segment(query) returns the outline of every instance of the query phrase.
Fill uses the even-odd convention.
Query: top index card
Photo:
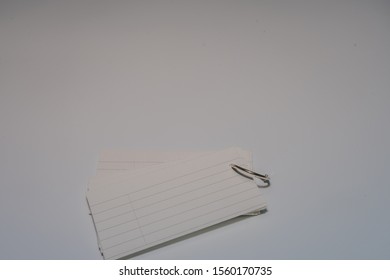
[[[99,159],[97,169],[97,175],[116,174],[125,173],[128,171],[153,166],[170,161],[181,160],[206,154],[212,152],[198,151],[163,151],[141,150],[120,150],[106,150],[101,153]]]
[[[105,259],[119,259],[151,247],[252,211],[265,208],[265,202],[254,182],[239,175],[231,169],[230,164],[234,163],[246,166],[250,164],[250,154],[238,148],[231,148],[222,151],[209,153],[188,159],[162,164],[158,167],[150,168],[148,173],[143,172],[123,174],[114,182],[105,181],[105,187],[90,188],[87,194],[87,198],[96,229],[102,253]]]

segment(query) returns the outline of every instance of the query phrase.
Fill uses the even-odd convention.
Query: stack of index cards
[[[123,259],[160,244],[230,219],[239,216],[264,210],[266,206],[263,196],[254,182],[235,172],[230,165],[235,164],[248,168],[252,167],[251,153],[236,147],[210,152],[155,152],[147,151],[106,151],[101,154],[98,164],[97,173],[89,182],[87,193],[87,200],[96,231],[100,250],[105,259]]]

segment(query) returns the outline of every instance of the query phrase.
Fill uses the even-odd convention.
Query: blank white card
[[[87,198],[97,234],[100,249],[105,259],[116,259],[123,258],[149,248],[235,217],[260,209],[265,209],[266,204],[258,188],[254,182],[236,173],[229,165],[234,164],[250,167],[251,163],[250,153],[238,148],[230,148],[218,152],[196,153],[185,156],[179,156],[176,160],[129,170],[115,174],[108,174],[98,176],[90,182],[87,194]]]

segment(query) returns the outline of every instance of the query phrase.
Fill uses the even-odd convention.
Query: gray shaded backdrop
[[[362,259],[390,258],[390,177],[390,125],[390,5],[388,1],[12,1],[1,0],[0,8],[0,259],[99,259],[94,230],[87,212],[85,194],[88,177],[94,174],[99,151],[106,148],[201,149],[211,150],[232,146],[240,146],[253,152],[256,170],[272,174],[272,188],[264,190],[269,206],[267,214],[245,220],[139,256],[146,259]]]

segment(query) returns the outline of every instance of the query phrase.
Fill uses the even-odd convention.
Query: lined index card
[[[147,169],[143,168],[122,174],[113,180],[109,177],[104,180],[90,182],[87,198],[97,233],[101,251],[105,259],[120,259],[151,247],[258,209],[263,209],[267,206],[255,183],[251,180],[239,175],[231,169],[230,164],[237,164],[248,167],[251,163],[251,158],[249,153],[238,148],[231,148],[222,151],[199,154],[193,157],[161,164]]]
[[[99,158],[97,169],[97,175],[114,174],[120,174],[129,171],[147,167],[151,167],[160,164],[172,161],[181,160],[207,154],[209,152],[199,151],[167,151],[135,150],[120,150],[106,150],[102,152]]]

